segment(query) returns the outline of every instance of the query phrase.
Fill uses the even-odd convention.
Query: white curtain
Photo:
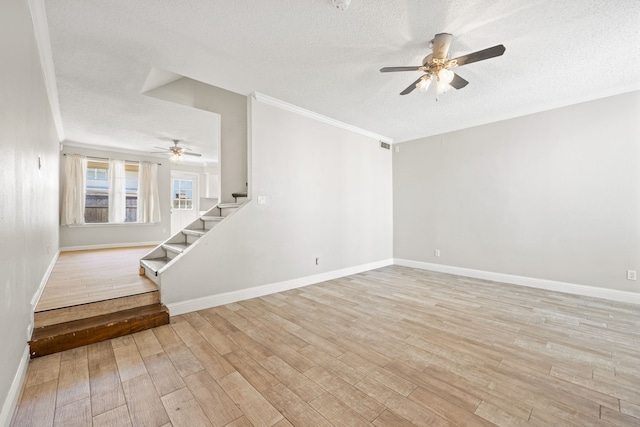
[[[84,220],[86,193],[87,160],[84,156],[75,154],[68,154],[66,158],[64,174],[64,179],[63,198],[61,210],[61,225],[77,225],[86,223]]]
[[[138,222],[143,223],[155,223],[160,222],[160,210],[158,184],[158,164],[151,162],[144,161],[140,163],[138,179],[138,193],[137,214]]]
[[[120,223],[125,222],[126,212],[126,188],[125,165],[125,160],[110,159],[109,164],[109,170],[108,174],[109,186],[109,199],[108,197],[109,211],[108,209],[110,223]]]

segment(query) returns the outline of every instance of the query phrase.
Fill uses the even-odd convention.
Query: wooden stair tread
[[[56,324],[35,329],[30,342],[30,354],[32,358],[54,353],[126,335],[159,326],[169,323],[169,312],[167,307],[161,304],[153,304],[98,316]]]
[[[60,334],[72,332],[76,332],[83,329],[94,327],[107,323],[117,322],[127,319],[154,314],[160,311],[168,313],[168,309],[162,304],[149,305],[93,317],[85,319],[76,320],[34,329],[32,341],[42,339],[55,334]]]
[[[104,299],[97,301],[38,311],[34,312],[34,327],[39,328],[69,321],[83,319],[134,308],[137,307],[161,303],[158,289],[151,291],[127,296]]]

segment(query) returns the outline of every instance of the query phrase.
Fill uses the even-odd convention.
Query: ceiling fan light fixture
[[[438,80],[445,83],[446,85],[450,84],[454,77],[454,72],[449,69],[445,68],[442,68],[438,73]]]
[[[351,0],[333,0],[333,6],[342,11],[345,11],[349,6],[351,2]]]
[[[467,86],[469,82],[452,71],[451,68],[458,67],[477,62],[501,56],[506,50],[504,45],[498,45],[451,59],[449,56],[449,49],[452,38],[452,34],[446,33],[440,33],[435,35],[433,39],[430,43],[431,52],[422,60],[422,65],[414,66],[404,66],[384,67],[379,70],[383,73],[392,72],[421,71],[427,74],[417,79],[399,94],[402,95],[407,95],[416,89],[425,89],[426,84],[425,77],[430,76],[432,80],[436,80],[436,90],[438,94],[446,92],[452,87],[458,90]]]
[[[177,163],[181,161],[183,157],[181,152],[179,151],[173,151],[170,155],[170,161],[173,163]]]
[[[447,92],[451,87],[450,85],[439,80],[436,86],[436,92],[437,94],[441,94]]]
[[[425,76],[416,84],[416,88],[422,92],[426,92],[428,89],[430,85],[432,80],[430,76]]]
[[[451,88],[450,84],[454,77],[454,72],[446,68],[443,68],[438,72],[437,77],[437,81],[436,90],[437,94],[445,93]]]

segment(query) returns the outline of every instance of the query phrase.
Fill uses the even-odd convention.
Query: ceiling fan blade
[[[441,34],[436,34],[432,42],[433,58],[442,59],[446,58],[447,56],[452,38],[452,35],[447,33],[439,33]]]
[[[462,66],[468,64],[488,59],[495,57],[500,56],[505,52],[506,48],[502,45],[498,45],[489,48],[468,54],[454,59],[457,63],[458,66]]]
[[[454,88],[457,89],[461,89],[465,87],[469,82],[463,78],[458,75],[454,73],[454,77],[452,81],[448,84]]]
[[[422,80],[424,76],[422,76],[419,78],[404,90],[399,94],[402,95],[406,95],[410,93],[415,89],[416,89],[416,85]]]
[[[185,155],[192,156],[201,157],[202,155],[197,153],[187,152],[182,152],[181,155]]]
[[[154,146],[155,149],[165,150],[166,151],[174,147],[171,147],[170,148],[162,147]]]
[[[380,72],[392,72],[411,71],[416,71],[420,70],[423,66],[401,66],[399,67],[385,67],[380,69]]]

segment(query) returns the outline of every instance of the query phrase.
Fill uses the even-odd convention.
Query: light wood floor
[[[176,426],[361,426],[524,426],[640,426],[640,306],[556,293],[392,266],[295,290],[174,317],[170,325],[31,361],[13,425]]]
[[[134,295],[157,290],[157,286],[149,279],[139,275],[139,260],[151,250],[153,246],[62,252],[59,256],[35,310],[36,312],[106,300],[126,296]]]

